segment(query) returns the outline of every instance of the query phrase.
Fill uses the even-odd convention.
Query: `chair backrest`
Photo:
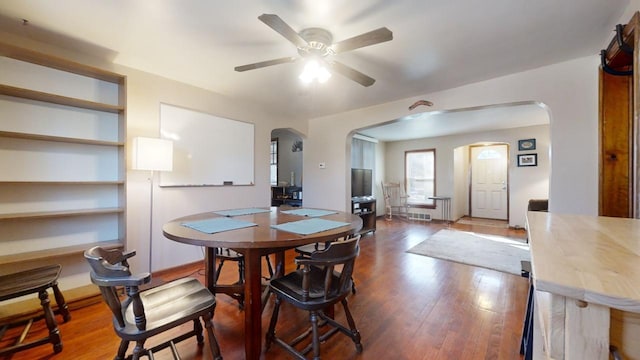
[[[403,202],[401,201],[404,199],[404,195],[402,192],[402,188],[399,183],[390,182],[388,183],[382,182],[382,194],[384,195],[385,201],[388,201],[388,204],[392,206],[401,206]]]
[[[402,192],[402,189],[400,183],[390,182],[382,182],[383,195],[385,200],[385,206],[391,206],[396,207],[403,206],[406,198]]]
[[[132,275],[128,266],[127,259],[134,255],[136,252],[124,253],[119,249],[111,250],[106,250],[98,246],[85,251],[84,255],[92,269],[90,273],[92,283],[99,287],[104,300],[107,304],[112,312],[120,328],[125,326],[122,309],[126,307],[131,301],[139,300],[138,286],[149,282],[151,278],[150,273],[145,273],[138,275]],[[124,287],[129,297],[121,304],[116,287]],[[140,307],[137,312],[145,313],[140,301]],[[147,324],[143,322],[142,328]]]
[[[360,234],[349,239],[333,242],[324,250],[314,252],[308,257],[300,257],[296,258],[296,263],[302,265],[303,279],[302,283],[303,291],[303,298],[308,297],[311,284],[310,274],[312,265],[324,272],[324,299],[337,298],[350,292],[352,287],[352,276],[355,264],[355,260],[359,253],[359,246]],[[335,266],[343,265],[340,273],[334,272]]]

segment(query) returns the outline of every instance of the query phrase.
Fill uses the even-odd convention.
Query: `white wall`
[[[627,8],[619,20],[618,23],[622,24],[626,24],[631,18],[636,11],[640,10],[640,0],[630,0],[630,2]]]
[[[412,150],[436,148],[436,194],[442,196],[452,196],[451,216],[454,220],[469,214],[468,203],[469,145],[483,142],[507,143],[509,147],[509,225],[515,227],[524,227],[527,204],[530,198],[547,198],[549,182],[549,125],[543,125],[535,126],[440,137],[390,142],[386,143],[386,178],[396,181],[404,182],[404,159],[405,151]],[[525,152],[530,153],[534,152],[538,154],[538,167],[517,167],[517,153],[525,153],[518,151],[518,139],[536,138],[536,150]],[[430,213],[433,219],[441,219],[441,210],[439,206],[435,209],[426,209],[422,212]]]
[[[116,68],[115,70],[128,76],[127,103],[128,141],[137,136],[159,137],[159,106],[161,102],[179,106],[227,118],[255,123],[255,154],[254,159],[255,186],[158,188],[157,176],[154,189],[153,216],[153,270],[163,269],[202,259],[203,251],[195,246],[179,244],[164,237],[161,228],[164,223],[175,218],[201,212],[233,208],[270,205],[269,154],[271,135],[272,130],[277,127],[280,116],[271,116],[262,109],[255,107],[247,107],[246,104],[205,90],[128,68]],[[150,206],[148,172],[128,170],[127,195],[128,214],[127,219],[127,248],[138,250],[136,269],[147,269],[149,248],[149,222]]]
[[[456,220],[469,213],[469,187],[468,185],[470,177],[469,173],[470,169],[469,146],[464,146],[456,147],[453,151],[453,174],[454,184],[451,214],[452,218],[451,220]]]
[[[386,142],[378,142],[375,147],[376,151],[375,160],[376,158],[375,165],[373,184],[373,195],[376,200],[376,216],[379,217],[384,215],[385,211],[385,205],[383,193],[382,188],[382,182],[385,181],[386,167],[386,159],[385,155],[386,151]]]
[[[310,120],[308,138],[305,149],[305,167],[305,206],[334,208],[341,210],[346,209],[347,189],[348,182],[346,168],[348,152],[344,152],[347,142],[347,136],[352,130],[383,123],[409,114],[408,106],[419,99],[428,99],[435,103],[433,110],[448,110],[487,105],[506,104],[527,101],[539,102],[548,108],[550,119],[551,174],[549,192],[550,210],[554,212],[588,214],[597,215],[598,157],[597,143],[598,89],[597,73],[598,57],[594,55],[452,89],[325,117]],[[319,169],[314,165],[322,160],[326,163],[326,169]]]

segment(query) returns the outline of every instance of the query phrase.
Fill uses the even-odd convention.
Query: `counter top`
[[[558,214],[542,212],[527,212],[527,224],[531,253],[533,278],[536,290],[561,295],[566,297],[622,310],[640,313],[640,220],[582,215]]]

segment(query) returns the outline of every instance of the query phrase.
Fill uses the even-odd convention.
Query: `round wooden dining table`
[[[207,233],[184,225],[224,217],[217,212],[209,212],[186,216],[172,220],[163,225],[163,235],[169,239],[182,243],[205,247],[205,283],[212,293],[224,293],[231,294],[237,291],[244,291],[245,310],[245,352],[247,360],[259,360],[262,349],[262,336],[261,321],[262,305],[261,256],[276,253],[276,276],[282,276],[284,257],[284,250],[311,243],[331,241],[340,237],[356,233],[363,227],[361,217],[350,213],[317,209],[308,210],[324,212],[327,214],[316,218],[346,223],[339,227],[306,235],[272,228],[275,225],[315,218],[285,213],[295,209],[282,209],[276,206],[269,209],[265,208],[258,212],[242,215],[232,216],[231,219],[249,222],[256,225],[227,231]],[[215,248],[230,248],[244,255],[245,261],[245,281],[243,289],[237,289],[234,285],[216,286]]]

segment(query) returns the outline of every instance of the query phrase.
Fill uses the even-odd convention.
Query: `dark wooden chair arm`
[[[126,263],[127,259],[128,259],[136,255],[136,251],[132,250],[127,252],[123,252],[117,248],[113,250],[104,250],[100,251],[101,255],[108,263],[112,265],[121,264],[128,266]]]
[[[147,273],[137,274],[124,277],[106,277],[91,273],[91,278],[97,286],[102,286],[113,287],[113,286],[136,287],[145,284],[149,283],[151,279],[151,274]]]

